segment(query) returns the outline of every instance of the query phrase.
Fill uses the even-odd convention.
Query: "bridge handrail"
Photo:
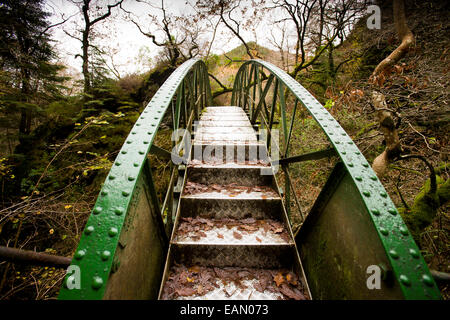
[[[289,144],[292,132],[294,116],[290,125],[287,124],[286,115],[286,104],[284,94],[284,89],[288,89],[295,98],[294,115],[298,102],[302,104],[324,132],[331,144],[333,150],[325,150],[320,152],[330,154],[330,151],[339,157],[352,179],[368,212],[390,262],[395,276],[406,299],[440,298],[440,293],[418,248],[409,231],[385,189],[366,159],[347,133],[325,108],[301,85],[287,73],[271,63],[261,60],[250,60],[243,63],[236,76],[232,94],[232,105],[237,105],[249,111],[252,124],[260,114],[264,118],[262,103],[274,81],[274,97],[269,121],[269,134],[272,127],[277,96],[279,96],[280,115],[286,144],[281,156],[280,163],[288,157]],[[267,80],[267,84],[263,91],[262,84],[263,80]],[[263,69],[267,70],[269,74],[262,73]],[[259,97],[255,94],[258,86]]]
[[[201,109],[211,104],[211,92],[206,64],[201,60],[197,59],[190,59],[177,68],[157,91],[138,118],[120,150],[105,180],[84,230],[70,267],[78,266],[81,274],[81,288],[69,290],[67,286],[67,281],[73,281],[68,273],[65,279],[58,299],[102,299],[109,276],[113,267],[115,253],[118,245],[121,232],[139,177],[146,168],[147,158],[163,118],[168,110],[172,109],[173,129],[179,128],[182,113],[189,107],[197,120]],[[161,218],[160,205],[156,194],[154,182],[150,172],[149,188],[152,194],[151,200],[158,209]],[[164,232],[164,237],[168,237],[164,230],[164,222],[160,219],[159,226]],[[190,101],[186,101],[186,92],[188,88],[191,93]],[[190,122],[185,119],[186,124]]]

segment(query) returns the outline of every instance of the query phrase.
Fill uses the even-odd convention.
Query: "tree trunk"
[[[378,119],[380,124],[380,129],[384,136],[386,144],[385,150],[378,156],[377,156],[373,162],[372,167],[378,177],[382,177],[385,173],[390,162],[397,158],[401,154],[402,150],[397,130],[391,112],[387,110],[387,108],[384,95],[380,93],[374,91],[372,96],[373,100],[373,104],[377,112]]]
[[[84,18],[85,22],[85,28],[82,33],[82,58],[83,62],[82,67],[82,71],[84,79],[84,93],[89,93],[91,88],[90,76],[89,69],[89,38],[90,28],[89,7],[90,1],[86,1],[82,8]]]
[[[393,9],[394,21],[397,33],[401,41],[401,43],[390,55],[380,62],[373,72],[370,78],[374,79],[384,70],[389,67],[392,66],[402,58],[406,53],[414,42],[415,40],[414,36],[412,32],[409,28],[406,21],[405,9],[404,0],[394,0],[393,5]]]

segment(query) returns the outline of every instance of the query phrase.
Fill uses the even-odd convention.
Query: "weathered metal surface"
[[[261,225],[256,231],[248,232],[243,231],[237,226],[224,226],[220,227],[213,227],[210,229],[203,231],[205,236],[198,238],[196,232],[192,232],[182,235],[176,234],[172,242],[183,245],[189,244],[214,245],[230,244],[231,245],[257,245],[262,244],[267,245],[288,244],[287,240],[281,237],[280,233],[276,233],[272,230],[265,230]],[[241,238],[239,239],[235,238],[235,233],[240,234]]]
[[[164,229],[158,228],[156,221],[158,218],[157,213],[152,203],[148,186],[144,181],[150,179],[146,174],[140,176],[129,211],[125,220],[119,240],[119,244],[114,258],[119,267],[111,273],[107,283],[103,299],[122,300],[126,299],[141,300],[156,299],[162,275],[164,264],[165,253],[167,249],[167,244],[162,233]]]
[[[214,183],[224,185],[235,183],[241,186],[246,186],[250,187],[255,186],[268,185],[272,182],[272,177],[268,175],[262,175],[263,170],[267,170],[267,166],[247,165],[229,165],[226,164],[222,165],[209,165],[190,167],[188,179],[191,181],[205,184],[208,183]]]
[[[258,60],[250,60],[242,65],[238,72],[234,85],[231,104],[239,106],[250,113],[251,118],[254,122],[260,114],[264,116],[262,122],[266,121],[265,126],[272,128],[274,116],[274,111],[277,106],[277,96],[280,95],[280,110],[283,132],[288,132],[285,116],[284,89],[288,90],[296,99],[311,115],[326,135],[349,174],[351,182],[357,190],[356,194],[361,200],[365,209],[363,214],[368,216],[377,235],[376,241],[384,248],[395,277],[399,283],[404,299],[441,299],[440,293],[417,246],[389,196],[369,164],[355,144],[345,131],[324,107],[302,86],[284,71],[269,62]],[[273,99],[270,111],[263,108],[253,108],[250,89],[257,86],[262,93],[261,78],[257,76],[263,72],[253,73],[254,77],[249,76],[251,69],[265,69],[275,80]],[[265,105],[260,101],[256,101],[259,107]],[[286,151],[290,141],[287,140]],[[290,156],[286,152],[284,156]]]
[[[342,163],[338,163],[328,180],[299,233],[296,240],[299,245],[300,253],[305,271],[313,296],[319,299],[399,299],[403,297],[398,281],[393,276],[393,272],[390,266],[387,254],[378,238],[377,233],[367,213],[363,202],[358,195],[358,191],[352,182]],[[368,289],[367,280],[372,273],[367,273],[369,266],[380,266],[386,274],[390,274],[385,281],[380,281],[380,289]]]
[[[281,203],[281,199],[278,197],[269,198],[260,196],[248,195],[245,194],[238,197],[232,197],[224,195],[223,198],[216,194],[211,196],[199,194],[184,196],[181,199],[180,205],[183,209],[183,217],[196,216],[206,218],[211,218],[215,217],[219,219],[224,218],[243,219],[252,217],[256,219],[272,219],[279,215],[278,213],[282,211]]]

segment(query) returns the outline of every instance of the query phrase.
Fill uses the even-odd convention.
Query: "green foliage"
[[[420,191],[416,196],[410,210],[403,208],[400,212],[410,231],[417,243],[420,243],[420,234],[425,228],[431,224],[436,215],[438,208],[444,205],[450,201],[450,179],[444,180],[438,175],[436,175],[437,189],[435,193],[430,192],[430,179],[428,179],[422,187]]]

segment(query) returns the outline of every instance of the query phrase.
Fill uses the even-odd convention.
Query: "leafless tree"
[[[252,50],[244,38],[242,34],[242,30],[256,24],[260,16],[259,14],[261,6],[265,3],[265,0],[251,0],[251,6],[244,6],[242,0],[198,0],[196,3],[196,7],[206,16],[215,16],[219,18],[219,22],[223,23],[227,29],[231,31],[234,36],[238,38],[240,42],[244,45],[246,52],[250,59],[258,57],[257,51]],[[248,13],[251,18],[246,20],[240,17]]]
[[[66,31],[64,32],[69,36],[78,40],[82,43],[82,55],[75,55],[82,58],[82,70],[84,81],[84,93],[90,93],[92,82],[90,71],[90,59],[89,50],[91,47],[91,43],[90,43],[94,25],[108,18],[111,14],[114,7],[121,7],[123,0],[113,2],[112,4],[107,4],[105,7],[105,1],[81,0],[82,1],[71,0],[79,9],[83,17],[84,26],[81,30],[81,38]]]
[[[295,59],[296,65],[291,74],[295,78],[300,71],[314,64],[321,55],[335,42],[336,38],[341,38],[341,43],[345,36],[345,30],[349,29],[349,25],[353,22],[360,16],[364,10],[366,1],[354,0],[298,0],[294,1],[286,0],[272,0],[272,4],[271,9],[281,9],[286,13],[286,17],[278,21],[289,21],[294,24],[296,36]],[[315,51],[313,56],[309,59],[309,53]]]
[[[185,15],[177,16],[170,13],[166,8],[164,0],[161,0],[161,6],[156,6],[147,1],[138,1],[146,4],[152,8],[158,10],[162,13],[162,18],[154,14],[147,14],[151,20],[152,24],[157,27],[152,31],[147,31],[142,27],[143,23],[139,21],[131,12],[128,12],[130,21],[135,25],[142,34],[151,39],[153,44],[163,49],[162,54],[172,67],[176,67],[179,60],[186,60],[197,56],[200,52],[201,47],[200,43],[200,36],[203,30],[198,17],[190,15]],[[161,41],[158,33],[162,32],[163,36]]]

